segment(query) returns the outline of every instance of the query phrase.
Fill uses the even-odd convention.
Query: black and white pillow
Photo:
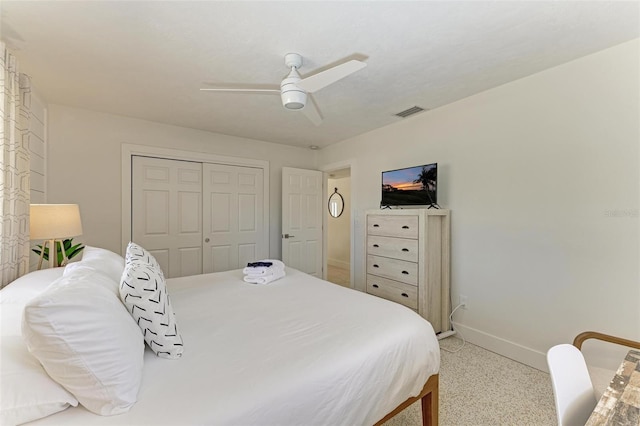
[[[173,359],[181,358],[183,351],[183,341],[176,322],[174,313],[166,287],[164,276],[155,258],[144,249],[136,245],[130,254],[128,246],[125,269],[120,284],[120,298],[142,331],[146,343],[159,357]]]
[[[125,264],[134,263],[145,263],[150,265],[156,268],[162,272],[161,268],[154,256],[145,249],[139,245],[131,241],[128,244],[125,256]]]

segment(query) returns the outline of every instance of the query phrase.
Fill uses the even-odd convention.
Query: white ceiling
[[[494,1],[449,2],[445,1],[253,2],[174,1],[166,2],[91,1],[1,1],[1,37],[19,58],[21,70],[31,75],[34,87],[47,102],[73,106],[221,133],[298,146],[325,146],[400,120],[394,114],[415,105],[431,109],[640,36],[639,2]],[[326,120],[317,128],[300,113],[285,110],[276,95],[200,93],[203,82],[277,84],[287,73],[282,57],[289,52],[301,53],[305,61],[301,71],[303,77],[350,57],[367,58],[368,67],[315,94],[315,99]]]

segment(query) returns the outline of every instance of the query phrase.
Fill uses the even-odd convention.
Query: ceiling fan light
[[[297,90],[289,90],[281,93],[281,98],[283,106],[288,109],[293,110],[298,110],[304,108],[306,102],[307,96],[305,92]]]

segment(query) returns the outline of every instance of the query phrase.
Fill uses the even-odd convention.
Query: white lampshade
[[[79,207],[77,204],[30,204],[30,239],[35,240],[56,240],[74,237],[82,234],[82,228]]]

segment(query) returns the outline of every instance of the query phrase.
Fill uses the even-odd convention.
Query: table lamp
[[[82,228],[79,207],[77,204],[30,204],[30,240],[44,240],[37,269],[41,269],[45,248],[48,244],[49,248],[49,268],[55,267],[57,256],[56,243],[59,244],[63,256],[63,260],[60,266],[66,264],[68,260],[63,244],[62,240],[68,238],[78,236],[82,234]]]

